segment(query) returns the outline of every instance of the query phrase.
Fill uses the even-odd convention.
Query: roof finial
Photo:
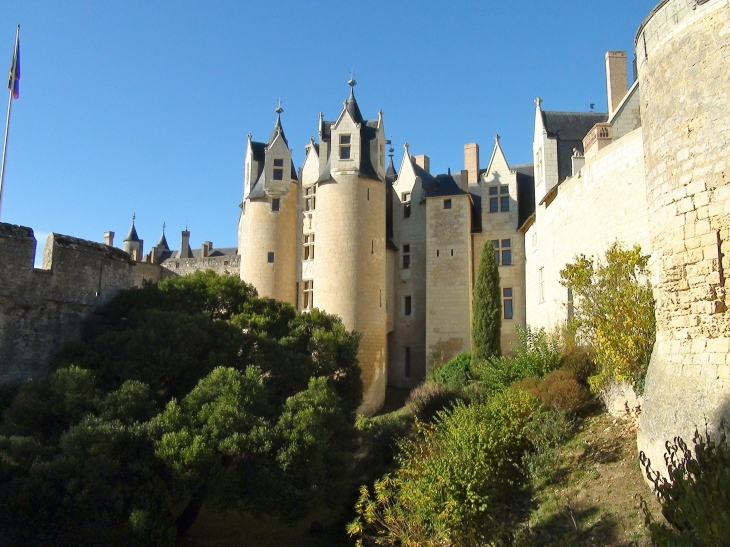
[[[164,234],[166,226],[165,220],[164,222],[163,220],[162,228],[163,234]]]
[[[351,76],[349,81],[347,82],[350,87],[353,88],[357,83],[355,79],[354,78],[355,74],[354,71],[351,71]]]
[[[312,136],[310,136],[310,142],[313,147],[315,144],[315,138]]]
[[[276,109],[275,112],[280,115],[280,114],[284,112],[283,108],[281,106],[281,99],[278,99],[278,104]]]
[[[499,143],[499,142],[501,138],[502,137],[498,134],[496,134],[494,138],[495,142],[498,143]]]
[[[135,222],[136,217],[136,213],[134,211],[132,217],[132,221],[133,227]]]
[[[394,149],[392,146],[392,136],[391,134],[391,138],[386,140],[386,144],[390,147],[388,149],[389,155],[389,156],[392,160],[393,156]]]
[[[404,148],[407,153],[409,149],[409,143],[407,142],[405,143],[404,144]]]
[[[537,97],[534,101],[538,108],[541,106],[542,100],[540,97]]]

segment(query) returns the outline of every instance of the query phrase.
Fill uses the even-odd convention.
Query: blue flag
[[[13,98],[18,100],[19,96],[19,81],[21,77],[20,64],[19,36],[16,40],[15,48],[13,58],[10,69],[8,83],[8,89],[12,90]]]

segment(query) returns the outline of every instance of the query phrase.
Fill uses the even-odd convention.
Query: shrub
[[[596,374],[596,367],[593,352],[590,347],[584,346],[573,346],[565,352],[561,360],[561,369],[565,370],[571,374],[583,385],[588,386],[588,378]]]
[[[690,449],[681,437],[676,437],[673,443],[666,442],[667,452],[664,457],[667,467],[668,479],[651,469],[651,462],[642,451],[639,460],[645,469],[647,478],[653,483],[655,492],[662,507],[662,513],[671,526],[653,520],[646,504],[642,499],[642,509],[653,543],[659,546],[693,546],[706,547],[730,544],[730,444],[727,437],[727,427],[723,422],[719,438],[712,439],[706,428],[704,437],[696,430],[693,438],[694,450]]]
[[[629,381],[639,394],[643,392],[644,380],[655,338],[654,301],[650,284],[647,278],[647,266],[649,255],[641,255],[641,248],[637,245],[630,249],[626,249],[617,241],[607,249],[604,261],[580,255],[560,272],[562,284],[572,290],[576,302],[572,326],[580,340],[594,347],[597,372],[588,379],[591,389],[597,394],[608,380]]]
[[[547,374],[543,379],[532,377],[524,379],[514,384],[514,388],[521,389],[536,397],[548,408],[573,414],[581,410],[586,403],[589,397],[586,389],[578,383],[577,379],[566,370],[560,369]]]
[[[541,481],[548,482],[554,477],[559,457],[558,447],[572,436],[576,426],[565,411],[558,409],[551,409],[541,412],[535,413],[534,418],[525,430],[526,436],[531,445],[531,450],[525,453],[522,460],[523,468],[534,481]]]
[[[442,366],[436,369],[432,376],[434,381],[441,383],[451,388],[461,388],[467,385],[471,378],[471,352],[463,352],[454,357]]]
[[[458,395],[455,391],[440,383],[427,380],[411,390],[406,403],[406,408],[414,414],[420,421],[427,422],[432,421],[439,411],[449,408],[453,403],[459,399]]]
[[[514,347],[514,355],[510,357],[504,356],[472,363],[472,375],[478,381],[482,382],[489,393],[499,393],[515,382],[528,377],[540,377],[560,367],[562,343],[561,338],[558,334],[549,334],[542,328],[533,330],[528,326],[524,329],[517,328],[519,344]]]
[[[474,289],[473,308],[471,329],[472,351],[472,361],[476,362],[501,355],[501,301],[500,280],[498,267],[495,257],[495,249],[488,239],[482,249],[482,253]]]
[[[376,545],[420,545],[424,546],[457,545],[468,547],[509,541],[516,523],[523,516],[519,510],[525,506],[516,503],[526,492],[526,477],[519,465],[522,455],[530,445],[525,431],[534,414],[539,411],[539,402],[522,391],[508,391],[495,397],[488,404],[456,405],[451,412],[442,412],[435,424],[420,424],[417,438],[400,443],[399,469],[375,483],[373,494],[367,487],[362,487],[356,509],[359,517],[348,526],[349,535],[357,537],[359,546],[365,540]]]

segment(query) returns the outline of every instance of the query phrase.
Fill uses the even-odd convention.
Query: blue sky
[[[101,241],[105,230],[115,230],[117,247],[129,228],[132,213],[136,211],[138,231],[147,251],[157,241],[164,221],[173,248],[187,222],[194,248],[209,240],[217,247],[235,246],[246,134],[265,141],[274,125],[277,98],[282,100],[284,128],[298,168],[309,136],[316,136],[318,113],[335,120],[349,91],[346,83],[352,69],[358,82],[355,92],[364,117],[373,118],[383,109],[386,134],[392,137],[397,167],[407,141],[412,153],[430,156],[432,173],[463,168],[463,143],[479,142],[482,167],[488,160],[496,133],[511,164],[530,162],[535,96],[542,96],[544,110],[587,110],[591,101],[600,112],[607,109],[603,54],[608,50],[628,50],[630,61],[636,29],[658,0],[624,0],[541,2],[515,1],[411,2],[352,1],[286,2],[246,2],[137,1],[117,2],[4,0],[0,2],[0,66],[9,66],[16,23],[21,24],[22,76],[19,101],[14,100],[1,221],[33,227],[40,239],[50,231]]]

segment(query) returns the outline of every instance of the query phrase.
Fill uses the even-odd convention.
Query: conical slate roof
[[[386,180],[392,183],[396,180],[398,175],[395,169],[393,162],[393,156],[391,153],[389,161],[386,172]]]
[[[133,214],[132,225],[127,235],[124,240],[125,241],[132,241],[136,242],[140,241],[140,240],[137,233],[134,222],[134,216]]]
[[[164,250],[169,250],[168,242],[167,242],[165,234],[165,228],[163,223],[163,228],[161,236],[156,246],[158,248]]]
[[[351,91],[350,95],[345,104],[346,108],[353,120],[357,123],[362,123],[363,118],[356,100],[354,94],[354,85],[351,85]]]
[[[285,143],[288,149],[288,142],[285,136],[281,122],[281,113],[283,112],[280,103],[276,110],[277,115],[277,119],[272,133],[268,142],[268,146],[270,146],[276,138],[278,134],[280,134]]]

